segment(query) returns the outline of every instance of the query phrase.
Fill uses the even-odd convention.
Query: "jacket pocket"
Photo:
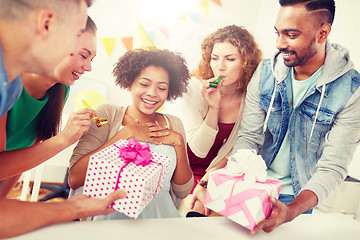
[[[262,107],[266,112],[270,111],[270,115],[267,124],[268,131],[272,134],[274,138],[278,135],[279,132],[281,127],[281,123],[283,119],[281,102],[275,98],[274,101],[273,106],[270,106],[271,96],[263,95],[261,95],[260,102],[260,104]],[[277,139],[272,140],[274,141]]]
[[[305,149],[303,149],[307,155],[311,155],[316,154],[317,160],[321,156],[322,152],[322,148],[319,148],[323,142],[325,138],[326,133],[330,130],[333,124],[335,118],[335,114],[329,110],[324,108],[320,108],[317,118],[316,115],[317,105],[312,104],[310,103],[304,102],[299,109],[300,113],[300,117],[298,127],[299,125],[299,129],[294,129],[302,135]],[[316,118],[316,122],[312,134],[311,140],[310,137],[311,131],[313,127]]]

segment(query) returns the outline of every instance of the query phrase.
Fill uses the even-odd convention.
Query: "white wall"
[[[86,74],[72,89],[69,100],[64,110],[67,114],[73,110],[72,106],[73,96],[83,89],[87,89],[90,85],[102,88],[101,92],[105,94],[108,102],[121,105],[130,103],[129,94],[114,84],[114,79],[111,74],[114,63],[126,50],[121,41],[122,37],[133,36],[135,23],[137,18],[143,26],[152,36],[155,45],[159,48],[166,48],[182,53],[186,59],[190,70],[194,69],[200,58],[200,43],[205,36],[218,28],[233,24],[245,26],[254,36],[262,50],[265,57],[270,57],[275,50],[275,36],[274,25],[279,4],[277,0],[221,0],[222,8],[209,0],[209,16],[202,12],[198,7],[200,0],[96,0],[94,5],[89,10],[89,14],[98,25],[98,51],[93,63],[93,71]],[[360,1],[356,0],[336,0],[337,9],[330,40],[345,45],[350,51],[352,60],[359,71],[360,64],[360,49],[357,44],[360,36],[360,25],[357,17]],[[101,37],[114,37],[117,41],[112,54],[108,56],[101,41]],[[360,179],[360,149],[355,155],[350,171],[351,175]],[[169,30],[169,38],[165,37],[161,30],[165,25]],[[178,18],[185,14],[187,16],[185,21]],[[169,104],[168,109],[173,105]]]

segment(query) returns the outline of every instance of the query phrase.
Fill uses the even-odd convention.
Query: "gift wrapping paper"
[[[112,206],[115,210],[135,219],[153,198],[161,189],[170,164],[169,158],[149,150],[147,143],[147,149],[135,140],[126,140],[122,139],[91,156],[89,160],[84,186],[83,193],[89,197],[104,198],[115,190],[120,189],[126,192],[126,198],[120,199],[114,202]],[[128,149],[131,144],[136,145],[137,148],[143,148],[132,151]],[[142,153],[147,158],[137,162],[136,157],[141,158]]]
[[[244,175],[235,176],[229,175],[226,169],[219,169],[210,174],[207,189],[205,200],[205,206],[214,211],[230,219],[251,230],[255,228],[256,224],[268,217],[271,212],[272,205],[270,201],[270,196],[278,198],[283,181],[268,179],[264,182],[248,182],[244,181]]]

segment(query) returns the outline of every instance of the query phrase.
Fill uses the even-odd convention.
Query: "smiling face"
[[[211,55],[210,66],[213,73],[215,77],[219,76],[223,76],[223,82],[222,86],[227,86],[234,85],[236,88],[242,76],[242,72],[241,65],[242,63],[241,56],[237,48],[237,47],[226,41],[227,42],[216,42],[213,47]]]
[[[69,86],[73,85],[75,81],[79,79],[86,71],[92,71],[91,63],[96,54],[96,39],[95,34],[91,31],[85,31],[81,36],[79,40],[79,50],[74,54],[67,56],[55,69],[55,77],[59,82]]]
[[[31,50],[32,54],[35,58],[32,65],[33,67],[28,71],[48,76],[53,76],[55,67],[67,56],[72,53],[75,53],[79,46],[80,37],[85,27],[87,19],[87,5],[85,1],[81,1],[79,4],[75,3],[72,10],[67,12],[65,16],[58,16],[55,14],[61,14],[46,9],[42,11],[43,14],[38,17],[38,22],[43,21],[44,23],[38,25],[41,32],[37,35],[36,42]],[[48,16],[52,16],[47,18],[42,16]]]
[[[130,88],[131,93],[133,102],[132,106],[134,106],[137,111],[142,114],[151,115],[163,105],[166,100],[168,96],[169,86],[169,76],[168,72],[164,69],[160,67],[153,66],[145,67],[135,79]]]
[[[285,65],[289,67],[294,67],[307,65],[311,65],[316,58],[319,48],[317,37],[317,32],[320,26],[319,23],[312,18],[310,13],[302,6],[289,6],[287,7],[281,7],[279,11],[275,26],[275,28],[277,35],[276,46],[279,51],[282,52]]]

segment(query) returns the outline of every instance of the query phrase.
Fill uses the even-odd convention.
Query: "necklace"
[[[134,118],[131,116],[130,115],[128,112],[129,111],[126,111],[125,116],[126,117],[130,118],[130,120],[134,122],[139,124],[140,122],[138,118]],[[154,120],[152,121],[147,121],[150,122],[156,122],[156,117],[154,114]],[[143,122],[146,123],[148,122]]]

